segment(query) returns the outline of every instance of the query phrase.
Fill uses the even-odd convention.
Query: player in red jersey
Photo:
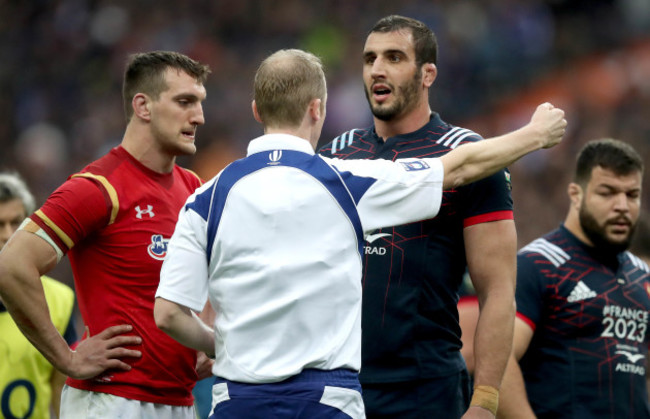
[[[158,51],[132,55],[124,79],[124,103],[128,124],[121,145],[68,179],[21,227],[0,255],[0,294],[21,330],[55,367],[70,377],[62,394],[61,417],[105,416],[109,410],[112,417],[151,417],[194,418],[192,387],[197,379],[196,352],[180,345],[157,328],[153,318],[154,295],[158,285],[160,268],[180,209],[186,198],[202,183],[197,176],[175,164],[176,155],[194,154],[196,128],[204,123],[202,103],[207,94],[203,85],[210,71],[208,67],[179,53]],[[73,352],[53,326],[38,277],[51,269],[66,253],[70,258],[80,310],[90,335]]]

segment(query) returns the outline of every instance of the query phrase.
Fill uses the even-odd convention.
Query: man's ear
[[[323,117],[323,113],[321,107],[322,100],[318,98],[317,98],[310,100],[308,111],[311,118],[314,122],[318,121]]]
[[[150,110],[150,103],[151,105],[150,99],[147,95],[142,93],[138,93],[133,97],[132,102],[132,106],[134,111],[134,115],[141,119],[148,121],[152,120],[151,119]]]
[[[259,114],[256,104],[255,100],[253,100],[251,104],[253,115],[256,121],[263,124],[263,122]]]
[[[423,87],[429,88],[434,82],[437,77],[437,68],[435,64],[431,63],[426,63],[422,66],[423,82]]]
[[[583,197],[584,192],[582,187],[578,183],[570,182],[567,188],[567,193],[569,197],[572,207],[573,205],[576,209],[580,209]]]

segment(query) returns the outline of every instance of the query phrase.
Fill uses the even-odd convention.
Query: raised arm
[[[559,143],[564,135],[567,123],[564,117],[564,112],[547,102],[538,106],[529,123],[520,129],[501,136],[474,143],[465,144],[440,157],[444,167],[444,189],[449,189],[473,182],[490,175],[508,166],[527,154],[542,148],[550,148]]]

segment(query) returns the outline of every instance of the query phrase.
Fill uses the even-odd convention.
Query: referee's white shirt
[[[156,295],[197,311],[202,310],[208,294],[216,313],[214,375],[231,380],[249,383],[277,382],[299,373],[306,368],[329,370],[340,368],[359,370],[361,345],[361,289],[363,237],[377,229],[434,217],[439,210],[442,194],[443,167],[439,159],[369,160],[341,160],[324,158],[316,154],[305,139],[283,134],[269,134],[250,141],[247,158],[234,162],[190,196],[182,210],[162,268],[160,284]]]

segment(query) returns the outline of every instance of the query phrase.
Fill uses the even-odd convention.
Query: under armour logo
[[[149,218],[153,218],[155,215],[152,210],[153,210],[153,206],[151,205],[147,205],[147,208],[144,210],[141,209],[139,205],[135,207],[136,213],[137,211],[136,218],[141,219],[142,219],[145,214],[149,216]]]

